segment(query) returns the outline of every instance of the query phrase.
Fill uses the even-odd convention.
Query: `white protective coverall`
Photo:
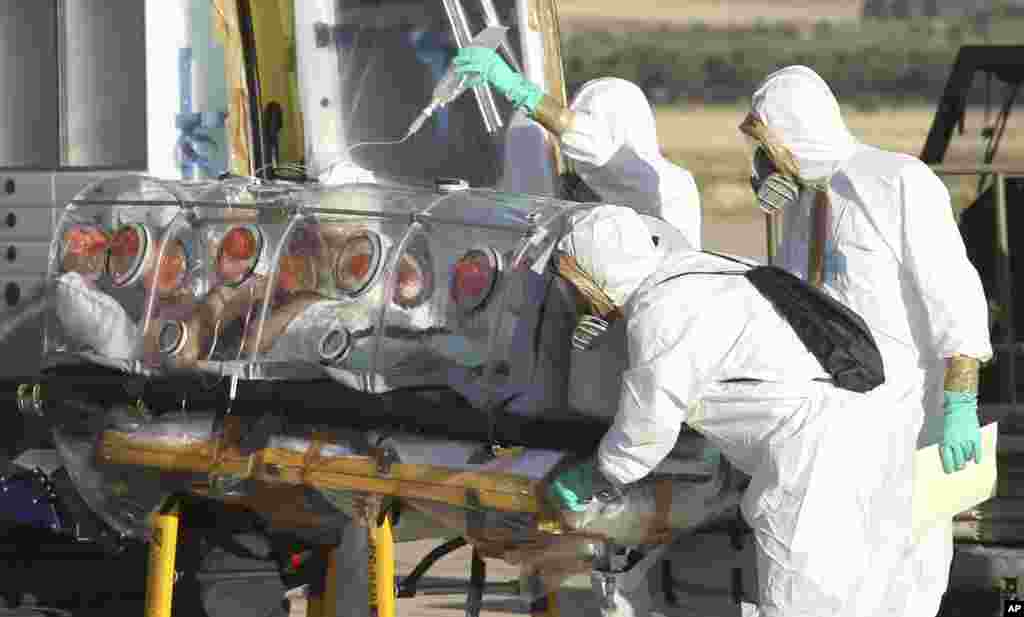
[[[617,78],[600,78],[584,83],[569,106],[576,115],[572,127],[561,135],[562,151],[575,162],[576,171],[586,184],[607,203],[631,207],[642,213],[661,218],[679,229],[693,248],[701,249],[701,217],[700,198],[696,183],[691,173],[665,159],[659,149],[654,115],[642,90],[631,82]]]
[[[860,314],[866,320],[883,354],[887,382],[880,393],[897,401],[898,407],[886,419],[891,428],[904,431],[908,442],[923,445],[941,440],[944,359],[957,353],[984,361],[991,357],[987,306],[979,276],[968,258],[952,212],[949,192],[941,180],[921,161],[909,155],[888,152],[859,143],[845,126],[836,99],[826,83],[810,68],[794,65],[771,74],[753,95],[753,113],[767,126],[772,135],[793,154],[803,179],[817,183],[827,181],[831,206],[823,283],[827,292]],[[891,614],[912,617],[934,617],[947,587],[953,551],[951,524],[938,526],[908,554],[900,579],[905,586],[904,605],[892,594]],[[784,211],[783,240],[779,250],[783,267],[806,277],[813,191],[805,190],[800,200]]]
[[[842,390],[826,382],[829,377],[786,322],[739,271],[744,269],[734,262],[708,254],[686,250],[665,254],[654,248],[647,230],[631,209],[603,205],[583,215],[560,244],[623,310],[629,346],[629,367],[624,376],[619,411],[597,450],[598,469],[611,480],[628,484],[647,476],[674,447],[683,421],[702,433],[737,467],[752,477],[742,501],[742,514],[753,529],[756,542],[759,593],[758,614],[773,617],[873,616],[900,555],[886,546],[905,546],[910,530],[911,471],[898,449],[907,447],[898,432],[887,432],[892,409],[872,396]]]

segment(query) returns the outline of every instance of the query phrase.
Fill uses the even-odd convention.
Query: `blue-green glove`
[[[486,82],[497,90],[517,108],[524,108],[530,115],[534,112],[544,94],[542,90],[510,67],[495,50],[481,47],[466,47],[459,50],[453,61],[457,75],[469,75],[468,83],[471,88]]]
[[[584,511],[593,494],[593,479],[595,471],[593,461],[586,461],[575,465],[563,471],[554,478],[547,488],[547,493],[555,505],[561,509],[576,512]]]
[[[977,463],[981,463],[981,439],[980,426],[977,414],[977,394],[971,393],[944,391],[944,415],[943,434],[940,450],[944,471],[948,474],[963,469],[968,461],[973,459]]]
[[[711,465],[718,465],[721,460],[721,451],[709,443],[704,446],[701,457],[702,461],[706,464]]]

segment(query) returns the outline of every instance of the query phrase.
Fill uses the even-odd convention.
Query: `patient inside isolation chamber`
[[[373,374],[378,391],[413,385],[445,385],[453,387],[477,407],[498,402],[507,411],[532,415],[542,410],[566,407],[568,344],[573,325],[571,297],[547,271],[544,256],[517,252],[490,248],[486,240],[453,242],[423,233],[406,234],[408,225],[364,220],[354,221],[309,221],[297,223],[283,239],[249,220],[229,221],[208,234],[176,233],[141,222],[126,223],[112,230],[85,226],[70,228],[65,234],[57,282],[57,318],[69,347],[118,360],[142,360],[146,366],[194,370],[207,360],[310,364],[355,388],[367,387],[351,375]]]

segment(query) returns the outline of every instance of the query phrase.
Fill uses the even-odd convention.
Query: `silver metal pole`
[[[777,257],[777,227],[774,214],[769,213],[765,213],[766,233],[766,256],[768,264],[772,265],[776,265]]]
[[[995,173],[995,196],[996,258],[998,266],[998,285],[1000,301],[1004,312],[1004,345],[1012,347],[1016,341],[1012,295],[1011,269],[1006,202],[1006,175],[1002,173]],[[1012,351],[1004,353],[1002,371],[1005,387],[1005,399],[1012,404],[1016,404],[1016,354]]]
[[[473,39],[468,20],[460,0],[443,0],[443,4],[458,46],[460,49],[469,45]],[[489,134],[493,135],[504,126],[503,121],[499,113],[489,86],[485,84],[473,88],[486,129]]]

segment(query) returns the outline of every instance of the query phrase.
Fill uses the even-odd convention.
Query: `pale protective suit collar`
[[[842,118],[840,106],[828,85],[818,74],[808,67],[796,65],[784,68],[769,75],[753,95],[752,111],[769,129],[774,136],[792,153],[799,167],[801,179],[810,182],[827,180],[854,154],[860,144],[850,132]]]
[[[694,178],[688,171],[666,160],[659,150],[654,113],[642,90],[631,82],[617,78],[600,78],[585,83],[570,104],[570,109],[577,113],[576,129],[562,134],[565,154],[575,161],[575,170],[583,180],[604,202],[631,207],[665,220],[681,230],[692,247],[699,248],[701,231],[700,197]]]
[[[663,252],[654,245],[650,231],[637,213],[630,208],[608,205],[596,207],[573,219],[571,229],[558,243],[557,250],[575,258],[579,266],[609,297],[618,307],[622,307],[640,286],[657,268],[663,257]]]

